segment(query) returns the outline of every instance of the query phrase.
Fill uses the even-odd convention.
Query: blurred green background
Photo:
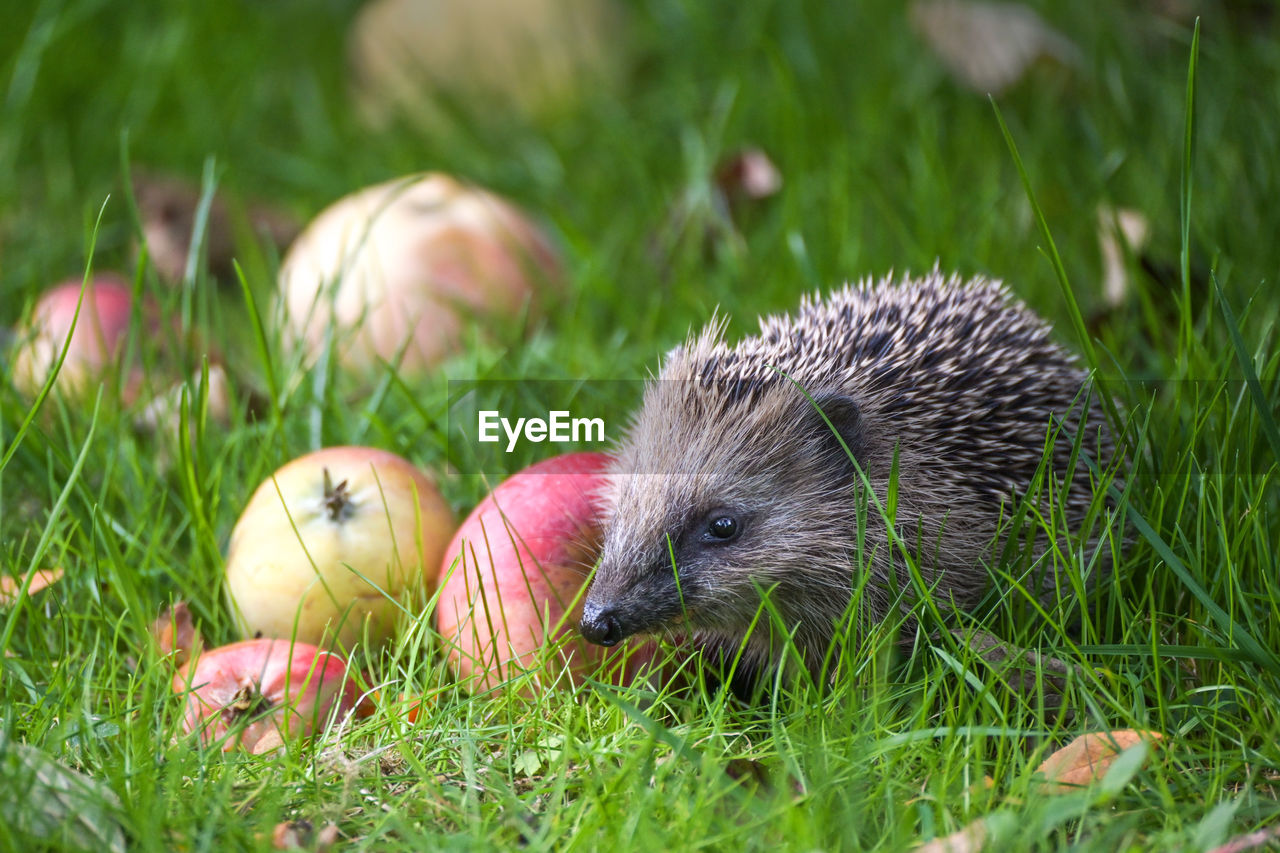
[[[1114,559],[1117,579],[1071,632],[992,615],[993,626],[1079,666],[1061,715],[992,678],[968,649],[925,645],[910,664],[892,668],[871,654],[830,694],[802,690],[769,709],[739,708],[722,695],[605,697],[588,690],[529,701],[466,696],[453,688],[435,638],[422,621],[369,670],[388,695],[431,696],[431,710],[411,727],[387,705],[340,744],[278,760],[200,752],[179,739],[170,664],[151,651],[146,627],[168,600],[186,599],[211,643],[234,637],[222,597],[222,551],[251,490],[286,460],[323,444],[362,443],[397,451],[439,476],[446,462],[447,379],[636,380],[718,308],[732,317],[731,335],[751,332],[759,313],[789,310],[802,293],[892,271],[954,270],[1003,278],[1078,350],[1064,297],[990,98],[960,80],[917,23],[923,5],[874,0],[618,0],[594,45],[549,40],[605,59],[577,68],[565,95],[531,110],[467,86],[502,64],[482,52],[452,57],[431,117],[366,121],[353,88],[348,32],[364,5],[353,1],[6,0],[0,25],[0,328],[18,324],[48,284],[83,274],[99,213],[94,268],[120,270],[171,309],[183,304],[224,354],[241,390],[288,389],[251,416],[240,401],[227,428],[204,425],[185,454],[138,433],[105,389],[102,410],[50,397],[36,416],[0,368],[0,568],[6,576],[61,564],[67,579],[0,616],[0,744],[29,743],[121,794],[120,822],[143,849],[262,848],[278,820],[339,820],[346,838],[410,847],[905,849],[991,813],[1004,814],[1007,849],[1209,849],[1233,833],[1274,825],[1280,672],[1263,651],[1280,647],[1275,432],[1280,204],[1280,18],[1269,3],[1153,0],[1024,3],[1071,48],[1031,66],[996,97],[1117,396],[1137,417],[1129,511],[1149,523]],[[514,199],[550,230],[564,254],[570,286],[529,335],[478,337],[435,375],[408,383],[389,373],[368,381],[282,359],[274,327],[259,351],[244,292],[269,316],[279,250],[239,235],[245,287],[200,273],[181,294],[134,261],[137,232],[125,173],[144,171],[215,183],[237,205],[267,204],[302,222],[352,190],[425,169],[449,172]],[[1043,750],[1084,729],[1156,728],[1168,737],[1164,757],[1115,791],[1056,803],[1026,794]],[[750,146],[764,151],[782,176],[779,193],[723,208],[715,175],[727,158]],[[1105,300],[1099,212],[1123,207],[1144,219],[1151,235],[1122,258],[1129,290]],[[1201,17],[1189,231],[1190,301],[1182,302],[1179,270],[1188,66],[1196,14]],[[490,482],[462,471],[441,484],[460,516],[481,500]],[[766,766],[775,783],[746,798],[725,765],[740,760]],[[513,470],[548,454],[528,443],[507,462]],[[1213,270],[1239,325],[1227,323],[1208,278]],[[962,58],[988,50],[952,25]],[[498,31],[508,15],[488,0],[480,12]],[[1130,387],[1120,376],[1168,381]],[[1251,397],[1246,366],[1262,377]]]

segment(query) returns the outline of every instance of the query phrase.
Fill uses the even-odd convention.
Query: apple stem
[[[323,469],[324,487],[324,502],[328,512],[329,519],[336,522],[346,520],[351,514],[351,497],[348,491],[348,481],[344,479],[335,486],[332,482],[328,467]]]

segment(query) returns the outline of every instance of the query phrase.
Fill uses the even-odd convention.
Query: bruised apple
[[[609,457],[599,453],[571,453],[539,462],[504,481],[472,511],[447,548],[441,569],[437,627],[449,648],[449,661],[461,680],[473,689],[489,688],[541,664],[544,645],[560,643],[557,655],[547,660],[552,679],[565,669],[573,679],[597,669],[609,654],[605,648],[587,643],[577,634],[581,593],[595,560],[599,543],[599,494]]]
[[[29,322],[18,334],[18,347],[13,356],[13,377],[16,388],[32,397],[44,386],[65,345],[67,353],[53,387],[61,393],[71,396],[89,395],[97,382],[109,376],[118,366],[130,325],[133,308],[132,290],[124,279],[114,274],[104,273],[91,278],[86,285],[79,279],[64,281],[45,292],[36,304]],[[84,296],[81,303],[82,284]]]
[[[407,460],[386,451],[364,447],[332,447],[309,454],[286,464],[256,490],[232,533],[226,565],[226,588],[232,609],[243,635],[289,638],[324,646],[334,643],[349,649],[368,632],[369,642],[380,645],[392,634],[403,597],[426,584],[428,595],[434,588],[435,572],[454,523],[452,512],[430,479]]]
[[[263,638],[243,641],[204,652],[173,676],[173,691],[186,696],[184,731],[198,733],[204,743],[221,742],[225,751],[238,745],[253,752],[266,737],[286,739],[306,736],[334,715],[340,716],[354,709],[360,695],[349,677],[344,659],[305,643]]]
[[[331,344],[341,364],[354,372],[367,372],[385,362],[395,364],[403,376],[419,375],[460,348],[468,321],[513,321],[527,311],[536,311],[546,290],[559,288],[561,265],[549,241],[525,214],[504,199],[441,174],[427,174],[378,184],[339,199],[312,221],[289,249],[279,272],[279,296],[285,322],[284,342],[314,360]]]

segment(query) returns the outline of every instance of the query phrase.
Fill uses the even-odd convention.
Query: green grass
[[[65,581],[0,613],[0,801],[46,808],[40,794],[11,789],[19,743],[86,774],[133,848],[198,850],[265,848],[280,820],[335,821],[352,849],[527,847],[531,849],[904,849],[986,817],[997,849],[1208,849],[1234,835],[1280,823],[1280,659],[1277,277],[1280,260],[1280,50],[1274,26],[1207,3],[1194,65],[1194,126],[1188,125],[1192,26],[1151,19],[1138,4],[1035,4],[1082,49],[1075,71],[1043,69],[996,102],[1016,159],[989,100],[958,88],[914,36],[898,3],[635,0],[620,48],[632,68],[619,92],[588,93],[573,110],[534,120],[493,112],[435,130],[368,131],[350,110],[342,58],[354,0],[143,4],[47,0],[15,3],[0,31],[0,326],[14,326],[48,283],[94,269],[118,269],[220,344],[237,379],[270,399],[257,420],[238,407],[229,430],[200,422],[189,452],[136,435],[114,382],[86,404],[48,396],[36,412],[0,368],[0,571],[64,566]],[[399,452],[437,475],[460,516],[484,496],[487,480],[472,470],[447,474],[447,378],[636,379],[720,305],[734,335],[751,331],[757,313],[790,308],[802,293],[868,274],[932,268],[1001,276],[1078,351],[1089,352],[1128,421],[1132,464],[1120,503],[1128,525],[1096,551],[1078,546],[1060,559],[1114,569],[1113,577],[1069,619],[1025,619],[1018,606],[991,606],[972,624],[1077,665],[1058,714],[981,662],[966,641],[920,639],[910,660],[888,655],[889,634],[850,637],[833,687],[785,686],[754,707],[704,689],[569,687],[535,696],[465,694],[452,683],[437,638],[420,618],[368,670],[384,696],[429,696],[427,710],[411,725],[391,700],[371,717],[268,758],[202,749],[182,736],[169,665],[148,646],[147,626],[169,600],[186,599],[211,642],[235,638],[220,583],[229,532],[254,487],[288,459],[321,445],[359,442]],[[429,380],[363,383],[329,369],[304,373],[281,348],[270,307],[276,261],[269,251],[243,246],[244,285],[169,291],[130,255],[136,227],[123,187],[124,164],[174,171],[307,216],[351,189],[421,169],[444,169],[490,186],[537,212],[565,249],[571,292],[529,339],[506,346],[480,341]],[[741,218],[742,242],[703,239],[699,207],[681,229],[661,231],[676,199],[705,197],[709,164],[747,143],[765,148],[784,174],[784,191]],[[1143,766],[1122,767],[1093,790],[1058,798],[1037,795],[1031,774],[1047,753],[1083,730],[1156,729],[1166,741]],[[1072,330],[1101,309],[1098,205],[1139,208],[1152,224],[1151,256],[1174,271],[1165,285],[1135,273],[1136,294],[1082,339]],[[14,829],[12,805],[0,805],[0,849],[31,847]],[[133,355],[154,374],[163,342],[137,341]],[[548,453],[526,443],[504,463],[512,471]]]

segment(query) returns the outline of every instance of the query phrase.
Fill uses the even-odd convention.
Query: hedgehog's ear
[[[865,437],[860,406],[850,397],[842,394],[829,393],[813,396],[811,410],[813,427],[829,440],[829,444],[839,456],[847,461],[850,454],[861,464],[865,447]]]

